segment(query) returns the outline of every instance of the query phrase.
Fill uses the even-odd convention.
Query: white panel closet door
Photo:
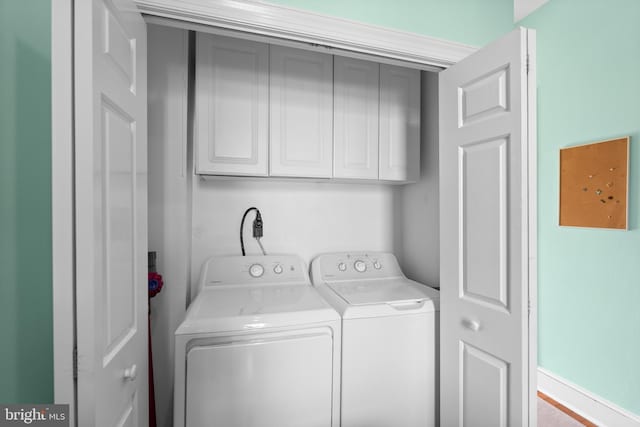
[[[334,178],[378,179],[378,134],[379,112],[379,63],[336,56],[334,62]]]
[[[247,175],[268,176],[268,83],[269,45],[240,39],[235,39],[197,32],[196,39],[196,172],[202,174]]]
[[[332,174],[333,151],[332,146],[332,119],[333,115],[332,94],[333,59],[331,55],[279,46],[270,46],[270,176],[289,176],[330,178]]]
[[[535,426],[535,397],[536,307],[529,308],[530,301],[535,301],[535,241],[536,237],[535,206],[535,94],[534,55],[535,32],[520,28],[440,73],[439,101],[440,106],[441,332],[441,425],[446,426]],[[528,73],[527,57],[532,71]]]
[[[146,26],[134,3],[127,0],[89,0],[74,2],[75,116],[75,162],[76,314],[78,367],[77,392],[78,426],[148,426],[147,273],[147,131]]]
[[[420,165],[420,71],[380,63],[380,109],[379,180],[402,181],[415,181],[419,180]]]

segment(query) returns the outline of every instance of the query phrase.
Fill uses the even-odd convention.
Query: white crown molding
[[[334,48],[424,65],[446,67],[459,61],[477,50],[473,46],[391,29],[254,0],[135,0],[140,11],[144,14],[176,20],[296,41],[327,46]]]
[[[606,400],[554,374],[543,368],[538,368],[538,388],[542,392],[568,408],[586,418],[599,426],[606,427],[640,427],[640,416],[633,414]]]

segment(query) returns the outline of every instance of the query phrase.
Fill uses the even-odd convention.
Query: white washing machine
[[[235,256],[210,258],[202,268],[199,293],[190,306],[183,322],[176,331],[175,342],[174,427],[234,427],[339,426],[339,405],[341,324],[339,315],[310,284],[307,267],[298,256],[270,256]]]
[[[343,427],[437,426],[437,367],[439,314],[439,294],[437,290],[407,279],[402,272],[394,255],[389,253],[359,252],[324,254],[314,259],[311,266],[313,284],[342,316],[341,422]]]

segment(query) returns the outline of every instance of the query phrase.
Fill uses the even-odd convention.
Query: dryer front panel
[[[330,329],[318,328],[277,333],[254,334],[244,337],[228,337],[208,343],[200,341],[188,349],[186,360],[186,427],[236,426],[249,427],[254,426],[267,427],[332,426],[333,356],[333,337]]]

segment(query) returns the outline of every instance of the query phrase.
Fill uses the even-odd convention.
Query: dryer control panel
[[[199,288],[210,286],[231,285],[249,285],[258,284],[262,285],[275,284],[290,284],[310,285],[307,267],[301,258],[295,255],[267,255],[265,256],[218,256],[209,258],[203,265],[201,272]]]
[[[393,254],[380,252],[349,252],[345,253],[340,253],[324,254],[319,256],[314,260],[313,271],[314,282],[318,280],[331,282],[343,280],[387,278],[391,278],[404,277],[396,258]]]

